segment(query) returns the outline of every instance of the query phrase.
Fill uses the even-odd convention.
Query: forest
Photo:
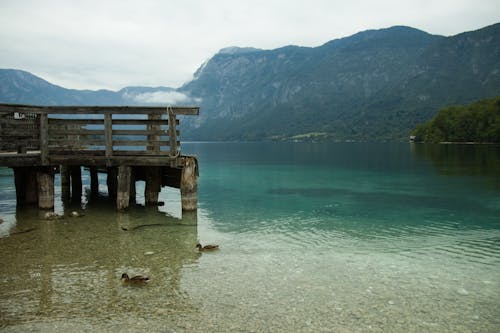
[[[500,143],[500,95],[495,98],[482,100],[465,106],[452,106],[441,109],[434,118],[426,123],[417,125],[412,134],[416,142],[436,143],[447,142],[465,142],[488,143]]]

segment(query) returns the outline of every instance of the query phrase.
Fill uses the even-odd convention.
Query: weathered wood
[[[98,168],[94,166],[93,166],[89,168],[89,169],[91,184],[91,196],[95,198],[96,197],[98,197],[99,191],[98,171]]]
[[[111,157],[113,149],[112,144],[112,118],[111,114],[105,114],[104,122],[105,140],[105,145],[106,157]]]
[[[152,146],[160,147],[165,146],[169,146],[170,142],[159,140],[114,140],[113,142],[113,146],[148,146],[149,148],[148,144]]]
[[[136,201],[136,173],[135,168],[131,168],[130,183],[129,203],[135,203]]]
[[[47,165],[49,164],[48,155],[49,154],[48,147],[48,136],[49,138],[48,129],[48,116],[47,114],[43,114],[41,115],[40,116],[40,144],[41,164],[43,165]]]
[[[158,132],[157,134],[155,133],[149,134],[147,138],[148,143],[146,149],[149,151],[156,152],[160,152],[160,144],[159,146],[158,142],[160,139],[161,135],[165,134],[165,131],[160,131],[160,127],[159,125],[149,124],[146,129],[150,132]],[[161,114],[149,114],[148,116],[148,120],[153,121],[162,119],[161,118]]]
[[[39,168],[37,172],[38,196],[38,207],[41,209],[54,209],[54,175],[53,168],[49,167],[45,168]]]
[[[118,171],[117,167],[108,167],[107,170],[107,181],[108,193],[108,197],[113,200],[116,199],[117,195],[117,177]]]
[[[161,189],[161,179],[160,168],[154,166],[146,168],[145,202],[146,205],[158,205],[158,196]]]
[[[180,187],[181,197],[182,211],[193,211],[197,210],[197,173],[198,175],[197,166],[197,162],[196,158],[192,157],[185,158],[185,164],[182,173]]]
[[[101,130],[79,129],[55,129],[50,131],[50,135],[86,135],[84,136],[91,135],[106,135],[106,130]],[[121,130],[112,130],[112,135],[131,135],[136,136],[157,135],[166,135],[165,130],[155,130],[133,129],[125,129]],[[150,125],[153,126],[159,126],[157,125]]]
[[[119,166],[118,169],[117,183],[118,181],[117,190],[117,210],[121,210],[125,209],[129,207],[130,196],[131,166]]]
[[[173,156],[177,156],[178,154],[177,141],[177,132],[175,122],[175,115],[171,109],[169,109],[168,116],[171,124],[168,131],[169,136],[170,148],[170,155]]]
[[[71,178],[71,196],[72,200],[77,202],[81,201],[82,191],[81,167],[80,165],[79,165],[75,166],[71,166],[70,168]]]
[[[20,189],[17,193],[20,202],[25,202],[27,197],[31,196],[31,200],[37,200],[41,206],[49,206],[50,192],[48,185],[50,180],[45,171],[52,171],[52,193],[53,191],[53,170],[46,169],[52,165],[61,165],[61,180],[63,196],[68,185],[66,170],[70,169],[71,191],[75,199],[81,199],[81,164],[91,168],[91,193],[96,194],[98,190],[97,169],[106,167],[108,174],[107,184],[110,198],[118,198],[117,207],[126,207],[135,197],[135,171],[139,170],[141,179],[146,180],[145,198],[147,204],[157,205],[160,188],[164,184],[181,188],[184,211],[196,209],[197,173],[196,160],[192,164],[190,159],[180,155],[180,146],[177,115],[198,115],[199,107],[137,107],[115,106],[108,107],[64,106],[41,106],[0,104],[0,164],[16,168],[16,186]],[[28,177],[28,167],[37,168],[47,166]],[[33,188],[32,194],[26,193],[26,186]],[[46,196],[40,201],[40,192]],[[43,184],[37,183],[40,178]]]
[[[19,205],[30,204],[36,204],[38,201],[38,194],[36,172],[35,168],[25,167],[17,167],[13,169],[14,173],[14,177],[16,192],[16,200]]]
[[[63,201],[65,201],[69,200],[71,196],[70,183],[70,168],[66,165],[61,165],[60,168],[61,196]]]
[[[158,112],[166,113],[168,109],[164,107],[146,106],[38,106],[30,105],[10,104],[0,103],[0,112],[5,113],[17,112],[26,113],[40,113],[63,114],[101,114],[105,113],[122,114],[148,114]],[[183,106],[171,107],[172,112],[176,115],[199,115],[199,107]]]

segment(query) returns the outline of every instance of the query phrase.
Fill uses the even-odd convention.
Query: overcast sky
[[[408,25],[430,33],[449,36],[500,22],[500,0],[386,0],[374,1],[352,0],[206,0],[21,0],[0,0],[0,68],[13,68],[26,70],[64,87],[79,89],[108,89],[117,90],[126,86],[163,86],[178,87],[190,79],[197,68],[222,48],[230,46],[250,46],[265,49],[272,49],[291,44],[315,47],[333,39],[345,37],[364,30],[385,28],[395,25]]]

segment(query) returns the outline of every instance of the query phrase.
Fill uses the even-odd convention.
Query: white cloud
[[[451,35],[480,28],[498,22],[500,15],[498,0],[483,0],[479,3],[472,0],[382,0],[378,1],[360,0],[213,0],[209,1],[199,0],[81,0],[77,1],[57,0],[0,0],[0,68],[17,68],[27,70],[50,79],[55,83],[69,88],[114,89],[139,85],[178,87],[190,79],[202,62],[224,47],[236,45],[270,49],[290,44],[315,47],[335,38],[345,37],[363,30],[383,28],[395,25],[408,25],[434,34]]]
[[[199,104],[201,99],[196,98],[192,98],[187,95],[180,92],[174,91],[158,91],[156,92],[150,92],[133,95],[125,93],[123,97],[126,98],[131,99],[135,102],[145,104],[154,104],[177,105],[185,105],[193,102]]]

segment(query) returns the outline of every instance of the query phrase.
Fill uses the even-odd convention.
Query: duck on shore
[[[124,283],[135,284],[144,284],[148,282],[149,281],[149,277],[138,275],[131,278],[129,277],[127,273],[123,273],[121,277],[121,279]]]
[[[214,245],[210,244],[203,246],[199,243],[196,246],[200,252],[212,251],[215,250],[219,249],[219,245]]]

